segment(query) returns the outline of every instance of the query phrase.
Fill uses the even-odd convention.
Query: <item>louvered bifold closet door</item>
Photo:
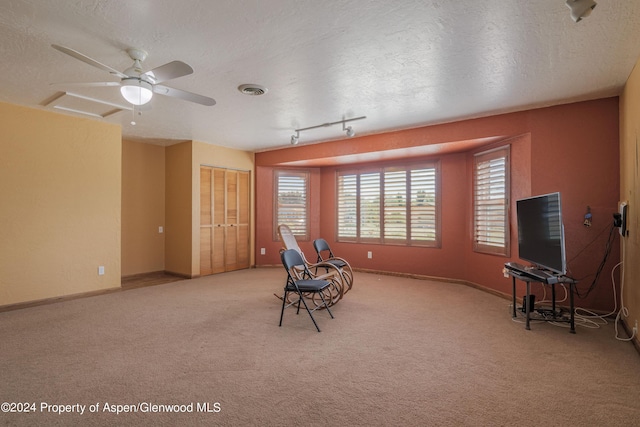
[[[200,173],[200,275],[207,275],[250,267],[250,230],[249,226],[250,210],[250,173],[245,171],[238,171],[202,166]]]
[[[237,243],[238,235],[237,231],[238,217],[238,186],[237,179],[239,174],[235,171],[226,171],[226,222],[225,253],[225,270],[229,271],[237,269]]]
[[[250,264],[249,249],[249,173],[244,171],[240,171],[226,170],[226,216],[225,259],[225,271],[229,271],[248,268]]]
[[[200,275],[209,275],[213,273],[212,260],[213,225],[212,206],[212,170],[209,168],[201,168],[200,171]]]
[[[225,235],[227,226],[226,219],[225,205],[226,201],[225,170],[217,168],[213,170],[213,198],[214,202],[213,207],[214,224],[213,233],[213,251],[212,255],[213,273],[225,272]]]
[[[250,172],[240,171],[238,173],[238,216],[237,233],[238,237],[237,244],[237,265],[239,269],[250,268],[250,180]]]

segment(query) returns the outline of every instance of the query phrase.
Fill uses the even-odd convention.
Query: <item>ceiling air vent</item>
[[[246,95],[255,96],[257,96],[265,94],[268,90],[266,87],[260,85],[254,84],[243,84],[238,87],[238,90],[242,93]]]

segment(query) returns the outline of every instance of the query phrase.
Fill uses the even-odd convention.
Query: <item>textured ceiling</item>
[[[52,84],[75,82],[119,81],[116,77],[51,48],[51,43],[67,46],[122,72],[133,64],[125,51],[133,46],[149,52],[143,68],[150,69],[177,59],[192,65],[194,74],[165,82],[169,86],[215,98],[216,106],[206,106],[157,95],[140,115],[125,110],[96,119],[121,124],[123,136],[164,144],[191,139],[251,151],[288,146],[293,130],[360,116],[368,117],[352,123],[358,135],[369,134],[576,101],[618,95],[640,54],[640,0],[601,0],[589,18],[574,24],[563,0],[510,1],[498,0],[400,0],[396,1],[354,0],[184,0],[94,0],[90,1],[4,0],[0,3],[0,101],[52,110],[46,103],[65,90],[117,104],[125,104],[117,87],[78,87]],[[301,132],[299,144],[344,138],[340,124]],[[269,89],[264,96],[248,96],[238,92],[238,86],[245,83],[261,84]]]

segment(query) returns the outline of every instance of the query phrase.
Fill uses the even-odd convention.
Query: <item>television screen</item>
[[[562,220],[561,199],[559,192],[516,200],[518,231],[518,241],[519,257],[538,266],[560,274],[566,274],[566,266],[564,236],[564,229]]]

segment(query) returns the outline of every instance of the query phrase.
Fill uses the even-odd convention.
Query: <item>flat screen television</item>
[[[562,218],[561,199],[560,192],[552,193],[518,200],[516,201],[518,232],[518,240],[519,258],[528,261],[540,268],[547,269],[559,274],[566,274],[566,266],[564,228]]]

